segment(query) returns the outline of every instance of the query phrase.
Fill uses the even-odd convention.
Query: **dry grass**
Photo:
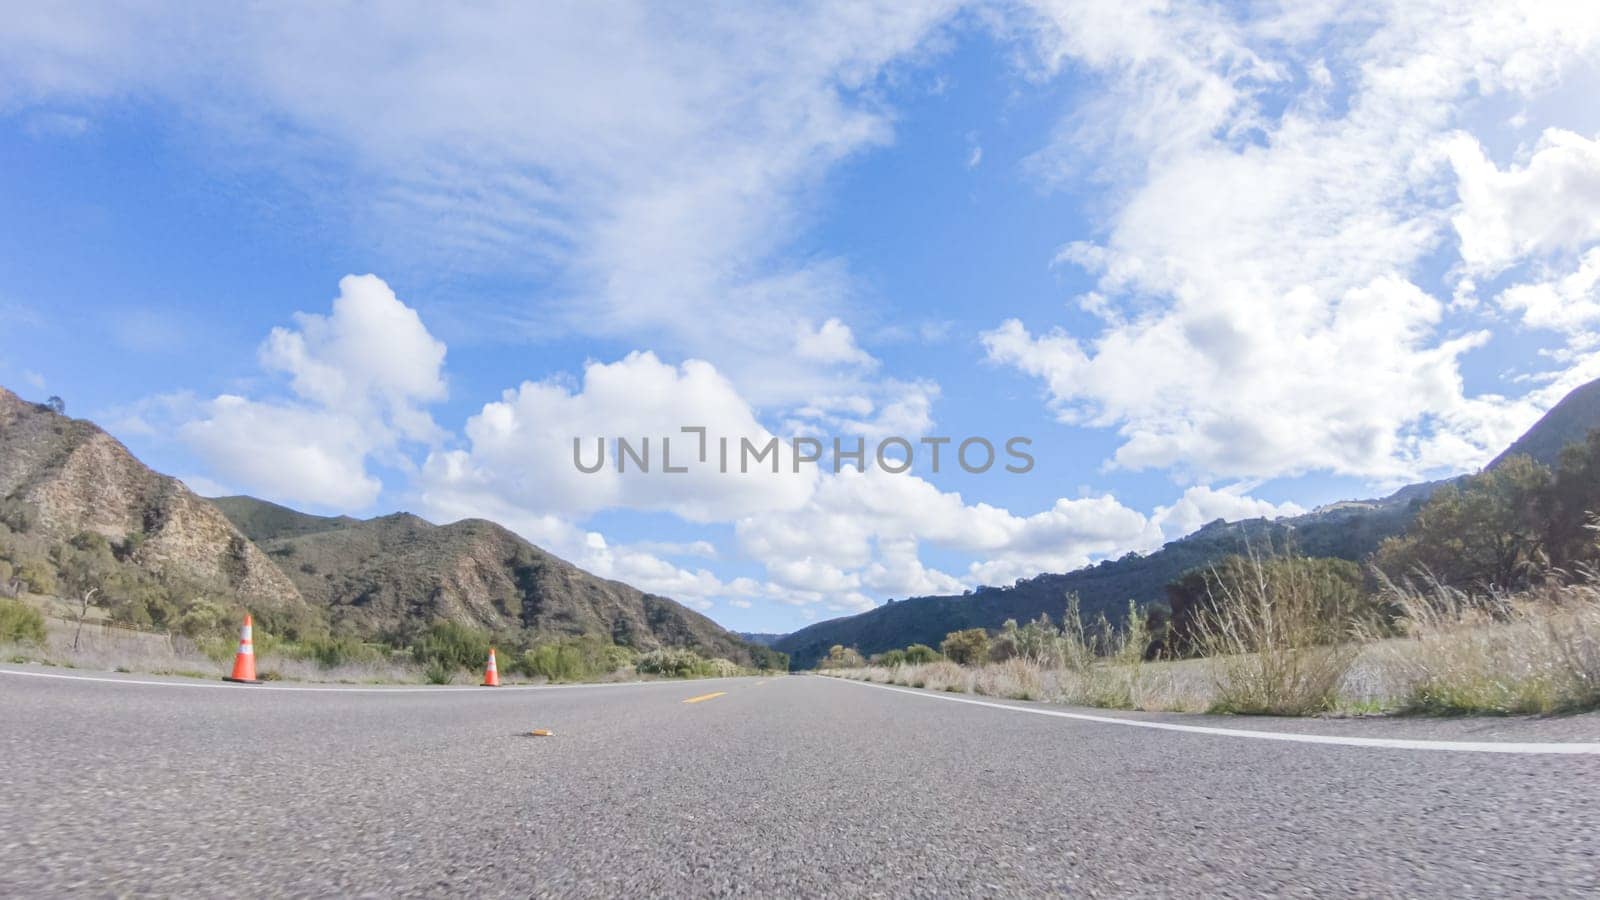
[[[1443,714],[1547,714],[1600,708],[1600,579],[1592,576],[1575,585],[1554,583],[1520,594],[1475,595],[1430,582],[1425,589],[1388,584],[1385,588],[1403,638],[1380,637],[1376,628],[1362,627],[1347,635],[1341,622],[1315,622],[1306,594],[1291,586],[1258,585],[1237,593],[1207,626],[1209,647],[1223,655],[1183,661],[1144,662],[1131,650],[1141,638],[1136,627],[1119,641],[1102,638],[1094,656],[1078,653],[1087,642],[1072,637],[1083,632],[1064,628],[1064,644],[1049,666],[1023,656],[974,668],[947,662],[834,670],[826,674],[874,682],[1081,706],[1158,711],[1242,712],[1298,715],[1395,711]]]
[[[1297,565],[1294,559],[1265,560],[1251,553],[1239,578],[1219,578],[1209,606],[1200,610],[1196,620],[1197,644],[1210,665],[1215,689],[1215,712],[1279,715],[1307,715],[1331,711],[1338,706],[1340,688],[1361,650],[1352,633],[1353,622],[1340,621],[1338,612],[1330,612],[1325,583],[1309,565]]]
[[[1396,705],[1405,710],[1432,713],[1550,713],[1600,708],[1600,583],[1591,577],[1572,585],[1552,584],[1521,594],[1469,594],[1427,579],[1422,589],[1410,584],[1386,586],[1398,609],[1406,638],[1382,644],[1380,658],[1397,684]]]
[[[1069,705],[1160,711],[1201,711],[1209,707],[1212,698],[1204,675],[1190,663],[1146,663],[1135,667],[1111,663],[1093,665],[1080,670],[1048,668],[1027,660],[1014,659],[978,667],[962,667],[945,660],[928,664],[829,670],[822,674],[870,682],[1023,700],[1038,700]]]

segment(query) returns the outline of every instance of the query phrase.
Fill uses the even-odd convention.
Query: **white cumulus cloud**
[[[274,328],[259,350],[263,368],[288,375],[291,398],[256,399],[226,394],[201,404],[177,427],[178,436],[221,478],[240,489],[275,500],[329,509],[360,510],[376,502],[384,485],[367,467],[374,458],[404,468],[411,466],[399,447],[405,442],[431,442],[442,435],[424,406],[446,396],[443,368],[446,347],[429,333],[414,310],[398,299],[382,279],[370,275],[344,277],[329,314],[297,313],[296,328]]]

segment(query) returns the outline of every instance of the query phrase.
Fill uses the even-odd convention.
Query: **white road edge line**
[[[238,685],[197,681],[162,681],[30,671],[0,668],[0,675],[4,675],[132,685],[233,690],[252,693],[269,692],[346,693],[402,694],[411,693],[467,693],[491,696],[496,692],[591,689],[635,686],[684,685],[684,681],[668,680],[555,685],[506,685],[490,690],[481,690],[473,686],[395,687],[302,686],[266,684],[258,685]],[[705,679],[707,683],[720,679]]]
[[[1290,732],[1259,731],[1139,720],[1013,705],[856,680],[831,677],[827,680],[890,691],[928,699],[967,704],[1036,715],[1139,728],[1240,738],[1326,745],[1406,750],[1542,755],[1600,755],[1600,742],[1491,742],[1348,737]]]

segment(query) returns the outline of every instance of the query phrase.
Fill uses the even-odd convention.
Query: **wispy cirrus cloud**
[[[638,341],[664,354],[712,359],[759,402],[798,400],[821,385],[856,382],[868,357],[848,337],[855,286],[842,259],[781,253],[814,211],[814,189],[834,164],[892,140],[892,113],[883,97],[889,74],[916,65],[959,4],[819,1],[779,7],[515,4],[440,9],[331,3],[302,8],[292,15],[257,7],[221,5],[189,9],[66,4],[15,10],[0,29],[0,107],[66,107],[78,119],[128,103],[164,103],[228,148],[220,158],[286,175],[328,199],[329,215],[388,251],[394,267],[513,273],[543,282],[512,308],[456,310],[488,330],[546,336],[552,329]]]

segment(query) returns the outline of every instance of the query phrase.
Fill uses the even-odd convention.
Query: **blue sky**
[[[281,18],[262,10],[53,6],[0,23],[0,325],[12,338],[0,382],[29,398],[54,394],[202,493],[246,492],[317,512],[490,517],[587,568],[679,599],[738,629],[782,631],[907,595],[961,590],[1154,548],[1214,518],[1286,514],[1480,466],[1571,388],[1600,374],[1593,351],[1600,314],[1600,114],[1593,107],[1600,23],[1589,9],[1489,4],[1448,15],[1422,4],[1301,8],[1024,3],[836,4],[714,9],[693,18],[623,5],[362,10],[333,3]],[[571,437],[659,435],[699,422],[732,436],[1032,438],[1032,473],[835,474],[825,465],[777,477],[581,475],[570,464]]]

